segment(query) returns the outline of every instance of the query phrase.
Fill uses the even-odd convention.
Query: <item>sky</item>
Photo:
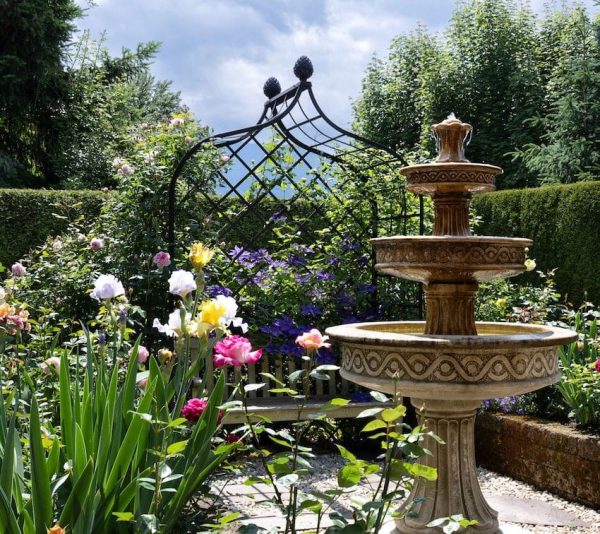
[[[324,111],[339,125],[349,126],[352,116],[351,102],[358,97],[364,72],[374,54],[385,58],[391,40],[399,34],[410,32],[421,22],[434,32],[441,32],[447,25],[455,4],[455,0],[96,0],[92,8],[86,0],[76,0],[88,11],[78,23],[79,30],[89,30],[95,39],[106,31],[106,45],[114,55],[118,55],[123,47],[134,49],[138,43],[156,40],[163,44],[151,69],[156,78],[172,80],[172,88],[181,92],[182,100],[202,123],[219,132],[255,124],[266,100],[261,89],[267,77],[276,76],[284,89],[296,83],[292,68],[298,56],[307,55],[314,64],[313,88]],[[533,0],[529,3],[535,11],[542,12],[545,0]],[[598,12],[592,0],[584,0],[592,12]]]

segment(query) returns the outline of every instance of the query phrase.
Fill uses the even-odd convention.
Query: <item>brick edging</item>
[[[477,464],[498,472],[531,484],[540,489],[549,491],[573,501],[579,502],[600,509],[600,437],[578,431],[573,427],[528,416],[482,413],[477,416],[475,434]]]

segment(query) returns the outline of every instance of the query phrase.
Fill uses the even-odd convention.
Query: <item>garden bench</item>
[[[293,399],[282,393],[271,393],[269,389],[281,387],[270,380],[267,385],[259,389],[248,392],[248,408],[250,413],[267,417],[274,422],[292,421],[298,418],[297,406]],[[328,371],[330,380],[317,380],[313,391],[303,391],[300,383],[296,385],[300,392],[309,396],[300,415],[303,420],[313,414],[322,412],[322,406],[334,397],[350,399],[353,393],[358,390],[356,385],[343,379],[337,371]],[[294,357],[284,358],[278,355],[265,354],[257,363],[248,365],[248,383],[258,383],[265,381],[261,373],[270,373],[281,382],[285,382],[284,378],[307,363]],[[365,409],[385,405],[374,401],[370,402],[352,402],[340,408],[326,411],[328,416],[335,419],[354,418]],[[233,384],[238,384],[242,378],[242,370],[236,367],[228,369],[228,384],[227,396],[234,394],[234,399],[238,400],[242,398],[241,393],[233,391]],[[209,393],[214,385],[215,371],[212,355],[206,358],[203,385]],[[238,424],[244,422],[243,408],[235,408],[229,410],[223,421],[228,424]]]

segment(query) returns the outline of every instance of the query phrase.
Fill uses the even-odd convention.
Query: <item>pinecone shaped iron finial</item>
[[[266,81],[263,87],[263,92],[266,97],[270,99],[278,95],[281,91],[281,87],[279,81],[274,77],[269,77]]]
[[[306,56],[301,56],[296,62],[293,69],[294,74],[302,81],[306,81],[313,75],[314,69],[311,60]]]

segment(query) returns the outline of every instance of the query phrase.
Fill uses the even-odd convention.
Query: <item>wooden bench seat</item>
[[[298,414],[298,410],[294,400],[286,397],[270,397],[268,398],[261,398],[249,399],[248,406],[249,413],[268,417],[272,422],[292,421],[297,420]],[[352,402],[342,407],[334,410],[327,410],[327,417],[338,419],[347,418],[354,418],[365,409],[383,406],[387,405],[377,402]],[[301,419],[305,419],[312,414],[323,413],[322,405],[331,399],[321,397],[311,399],[306,402],[300,415]],[[236,408],[228,411],[223,420],[224,424],[240,424],[245,422],[244,414],[242,408]]]

